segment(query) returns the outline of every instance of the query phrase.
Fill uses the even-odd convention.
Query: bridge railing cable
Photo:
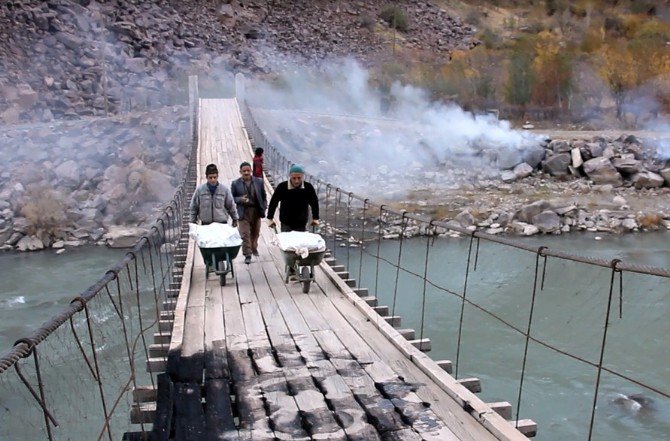
[[[180,254],[184,254],[187,241],[189,198],[195,188],[195,150],[197,146],[196,130],[192,124],[193,141],[190,147],[190,161],[185,175],[174,196],[147,232],[118,263],[113,266],[93,285],[78,295],[55,315],[30,334],[17,340],[13,347],[0,355],[0,439],[120,439],[128,430],[133,396],[144,389],[151,391],[155,386],[157,372],[152,372],[150,338],[160,331],[161,316],[167,312],[183,269],[179,265]],[[140,422],[140,429],[146,431],[146,425]],[[194,105],[190,112],[198,111]]]
[[[376,203],[309,174],[306,178],[318,188],[321,205],[322,231],[332,255],[350,271],[358,266],[358,286],[368,286],[378,301],[392,305],[391,316],[402,310],[403,319],[420,331],[420,337],[439,333],[440,339],[432,343],[438,359],[453,358],[453,376],[458,379],[464,375],[486,377],[494,390],[490,398],[514,397],[515,421],[522,415],[537,422],[540,430],[572,421],[563,438],[592,439],[598,431],[619,430],[607,426],[613,415],[623,410],[618,404],[622,395],[641,392],[660,406],[670,407],[670,392],[667,381],[655,371],[654,358],[668,352],[667,340],[658,339],[668,331],[659,315],[667,312],[670,301],[667,285],[670,269],[630,262],[571,253],[515,238],[492,235]],[[241,103],[244,121],[255,142],[263,146],[270,160],[266,171],[274,183],[286,179],[290,163],[270,140],[247,103]],[[551,400],[568,413],[548,416],[536,413],[548,404],[542,400]],[[631,345],[630,334],[647,345]],[[640,317],[655,316],[640,327]]]

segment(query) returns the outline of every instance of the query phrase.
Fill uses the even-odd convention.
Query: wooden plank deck
[[[161,381],[169,386],[171,409],[157,409],[157,416],[174,415],[173,432],[176,439],[248,439],[459,440],[527,439],[523,435],[403,338],[325,264],[319,267],[309,293],[302,293],[300,284],[283,282],[283,261],[280,250],[272,242],[274,233],[263,224],[258,257],[245,266],[241,253],[234,263],[235,277],[222,287],[214,273],[206,280],[204,263],[196,247],[191,243],[176,308],[167,366],[170,382]],[[198,182],[203,182],[204,167],[211,162],[218,164],[221,184],[226,185],[238,177],[239,164],[253,156],[235,99],[200,100]]]

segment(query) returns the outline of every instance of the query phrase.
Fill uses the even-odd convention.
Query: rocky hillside
[[[21,122],[108,115],[118,112],[158,107],[183,101],[185,76],[192,73],[207,77],[212,85],[227,78],[230,72],[267,73],[293,62],[313,62],[334,56],[352,56],[368,63],[382,59],[393,50],[394,33],[379,16],[386,3],[378,0],[345,2],[311,1],[120,0],[100,1],[78,0],[23,0],[2,2],[0,8],[0,121],[6,124]],[[427,0],[411,0],[402,5],[408,21],[404,34],[405,44],[411,48],[445,56],[454,48],[474,45],[473,30]]]
[[[46,0],[20,0],[0,2],[0,151],[4,155],[0,173],[0,249],[28,250],[76,245],[89,242],[110,243],[128,231],[117,231],[121,226],[137,234],[155,217],[157,211],[172,195],[184,171],[189,149],[189,135],[185,86],[187,75],[198,74],[203,92],[230,93],[233,72],[260,75],[276,72],[293,63],[316,63],[332,56],[349,56],[369,65],[392,53],[397,38],[387,22],[379,18],[385,4],[381,1],[332,2],[328,1],[280,1]],[[447,57],[452,48],[473,46],[472,30],[428,1],[412,0],[402,6],[409,19],[403,32],[406,46]]]

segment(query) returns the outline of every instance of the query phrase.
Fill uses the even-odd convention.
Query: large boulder
[[[615,186],[621,186],[623,181],[621,176],[608,158],[604,157],[596,157],[583,163],[583,169],[589,179],[593,181],[596,184],[611,184]]]
[[[612,165],[621,173],[628,175],[632,175],[641,171],[642,167],[641,162],[635,159],[633,155],[628,156],[624,156],[612,159]]]
[[[661,187],[664,182],[664,178],[658,174],[648,171],[644,171],[634,175],[632,179],[633,184],[637,189],[648,188],[654,188]]]
[[[561,225],[559,216],[554,211],[550,210],[546,210],[538,214],[533,217],[532,222],[542,233],[551,233],[559,230]]]
[[[549,157],[544,161],[542,167],[543,171],[553,176],[563,176],[567,175],[568,171],[568,167],[571,163],[572,159],[571,154],[567,153],[560,153]]]
[[[514,218],[522,222],[531,223],[534,216],[550,208],[550,203],[545,200],[540,200],[524,206],[515,214]]]
[[[147,230],[143,228],[135,227],[114,226],[110,226],[107,232],[103,237],[107,245],[112,248],[129,248],[133,246],[139,238],[147,234]]]

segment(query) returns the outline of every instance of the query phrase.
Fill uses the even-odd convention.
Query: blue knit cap
[[[304,169],[301,165],[295,164],[294,164],[290,167],[289,172],[289,174],[296,173],[305,174]]]

